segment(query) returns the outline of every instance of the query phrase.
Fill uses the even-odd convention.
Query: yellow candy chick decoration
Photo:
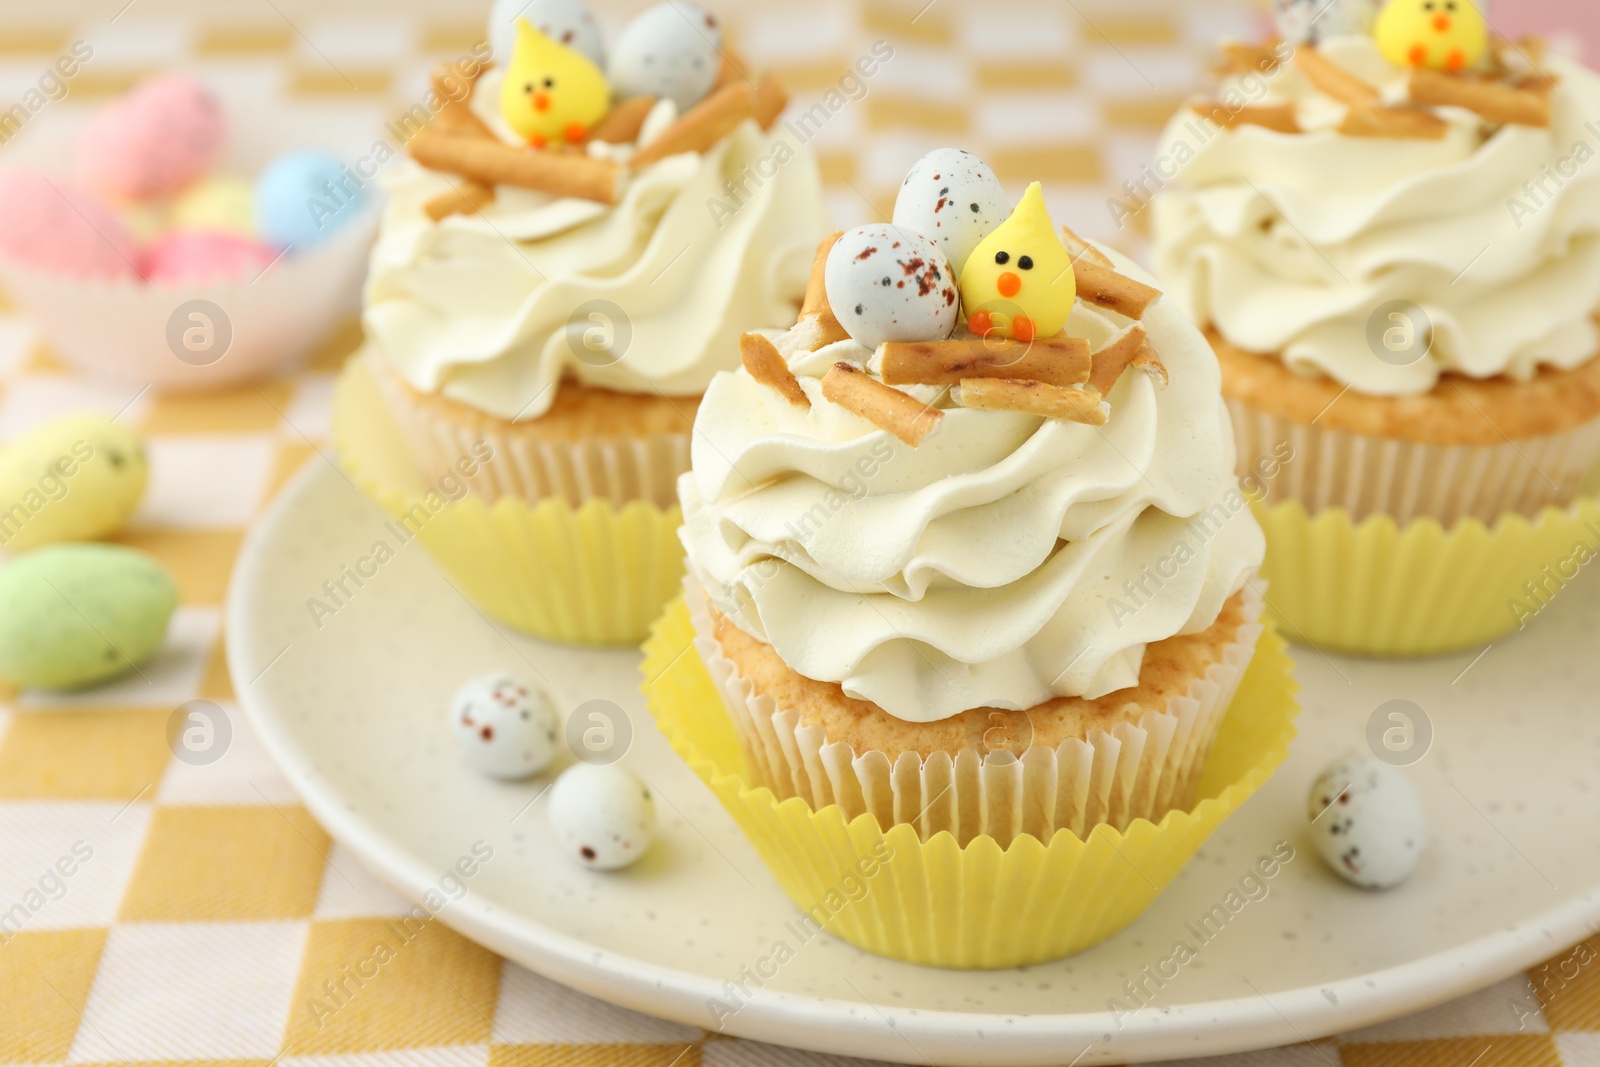
[[[1476,65],[1486,53],[1489,38],[1487,22],[1473,0],[1389,0],[1378,16],[1373,31],[1380,51],[1386,60],[1398,67],[1421,67],[1458,72]]]
[[[1039,182],[1031,184],[1010,216],[978,244],[969,257],[960,277],[959,287],[970,331],[979,336],[999,336],[1023,341],[1052,336],[1063,330],[1076,297],[1076,281],[1070,253],[1057,233],[1046,207]]]
[[[526,20],[518,20],[516,45],[501,88],[500,109],[508,124],[534,147],[541,148],[553,143],[577,143],[583,141],[592,127],[609,110],[609,87],[600,69],[584,55],[553,40],[531,26]]]

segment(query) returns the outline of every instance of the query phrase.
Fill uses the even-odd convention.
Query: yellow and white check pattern
[[[153,555],[176,575],[183,594],[165,651],[139,676],[60,700],[0,692],[0,1064],[269,1064],[367,1067],[825,1065],[845,1061],[723,1038],[606,1006],[507,963],[438,923],[401,925],[409,906],[362,870],[308,815],[240,718],[223,658],[222,601],[244,532],[295,469],[325,449],[333,374],[360,338],[354,322],[340,329],[301,372],[216,395],[176,398],[80,379],[60,365],[15,311],[0,304],[0,441],[55,415],[89,408],[113,412],[148,438],[153,483],[125,542]],[[829,120],[815,141],[837,221],[848,225],[887,213],[904,168],[926,149],[953,142],[981,152],[1015,191],[1030,178],[1045,180],[1054,209],[1082,231],[1137,247],[1137,234],[1115,232],[1104,204],[1125,178],[1136,176],[1160,124],[1208,65],[1207,41],[1252,32],[1253,9],[1231,2],[1013,4],[999,0],[917,0],[912,6],[811,0],[803,4],[722,5],[732,39],[759,67],[782,72],[800,104],[819,100],[874,40],[891,41],[896,56]],[[59,159],[64,140],[50,133],[155,68],[183,65],[214,82],[246,86],[249,100],[275,94],[325,144],[365,150],[379,124],[420,96],[431,63],[463,53],[479,35],[479,15],[448,4],[391,3],[384,18],[342,12],[338,4],[208,5],[194,18],[159,0],[137,0],[112,21],[50,22],[47,4],[0,10],[0,101],[16,100],[71,40],[90,40],[97,56],[73,82],[69,99],[40,112],[0,152],[0,161]],[[1600,937],[1535,970],[1436,1010],[1342,1039],[1219,1060],[1259,1067],[1600,1064]],[[225,757],[205,767],[174,759],[166,737],[173,709],[194,698],[220,704],[235,728]],[[378,943],[409,946],[369,979],[360,965]],[[638,5],[596,5],[610,24]]]

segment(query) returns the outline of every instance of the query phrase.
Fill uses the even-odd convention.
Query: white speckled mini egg
[[[1426,816],[1418,790],[1401,770],[1373,757],[1350,753],[1334,761],[1315,779],[1308,797],[1308,815],[1316,848],[1325,862],[1340,876],[1362,888],[1383,889],[1399,885],[1415,871],[1427,842]]]
[[[653,839],[655,827],[655,809],[649,789],[632,774],[616,764],[600,765],[578,763],[564,771],[550,791],[549,816],[554,834],[563,851],[582,865],[601,870],[613,870],[628,866],[642,857]]]
[[[918,233],[896,225],[876,223],[846,231],[833,246],[826,261],[824,278],[827,297],[837,319],[854,340],[871,349],[886,341],[939,341],[950,336],[959,319],[960,301],[955,274],[937,243]]]
[[[470,766],[489,777],[514,780],[537,774],[548,766],[557,752],[559,725],[552,701],[543,688],[505,671],[476,676],[462,685],[452,701],[451,713],[458,742]]]
[[[911,168],[898,193],[892,223],[936,240],[958,277],[972,249],[1004,221],[1010,213],[1002,186],[988,165],[974,154],[957,148],[940,148],[924,156]]]
[[[696,4],[665,1],[652,6],[630,21],[614,44],[607,72],[616,99],[644,96],[673,99],[681,115],[708,94],[720,69],[721,57],[719,52],[721,33],[714,18]]]
[[[604,41],[598,25],[585,0],[496,0],[490,12],[489,33],[495,62],[503,67],[510,62],[516,40],[515,21],[522,19],[551,39],[565,45],[586,56],[604,71],[606,63]]]
[[[1280,36],[1292,44],[1308,43],[1317,44],[1327,38],[1340,35],[1369,33],[1375,19],[1376,7],[1372,0],[1274,0],[1274,19]]]

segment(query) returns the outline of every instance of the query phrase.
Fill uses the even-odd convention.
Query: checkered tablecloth
[[[360,338],[352,320],[299,373],[220,394],[178,398],[75,378],[12,308],[0,306],[0,441],[55,415],[89,408],[113,412],[147,436],[153,477],[147,498],[123,541],[156,557],[177,577],[183,596],[164,652],[138,677],[61,700],[0,692],[0,1064],[298,1062],[361,1065],[806,1065],[844,1062],[725,1038],[615,1009],[544,980],[430,921],[375,979],[347,976],[409,906],[370,876],[311,819],[239,717],[223,657],[222,600],[244,532],[301,463],[323,462],[333,373]],[[1226,2],[1012,4],[946,0],[904,6],[819,2],[722,6],[733,40],[760,67],[780,70],[801,103],[819,99],[874,40],[892,41],[896,56],[827,123],[815,140],[837,221],[849,225],[886,212],[909,160],[947,142],[972,147],[992,161],[1015,194],[1030,177],[1044,179],[1055,211],[1082,231],[1138,249],[1138,230],[1116,231],[1105,201],[1148,155],[1156,128],[1209,63],[1205,43],[1224,33],[1249,34],[1254,11]],[[480,34],[478,14],[414,1],[344,10],[339,3],[214,3],[197,17],[173,0],[117,0],[100,5],[14,4],[0,9],[0,101],[18,100],[56,55],[79,38],[96,48],[66,100],[43,107],[0,151],[0,160],[60,163],[65,143],[93,106],[151,70],[175,64],[303,125],[308,140],[355,153],[369,147],[380,124],[418,98],[432,61],[461,54]],[[1437,1010],[1336,1040],[1223,1060],[1253,1066],[1600,1064],[1600,938],[1531,972]],[[167,734],[174,709],[195,698],[214,702],[230,715],[235,734],[223,759],[202,767],[174,758]],[[622,12],[597,4],[613,26]]]

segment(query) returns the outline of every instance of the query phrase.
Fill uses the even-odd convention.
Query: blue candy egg
[[[261,236],[268,243],[302,252],[326,239],[358,213],[364,196],[364,189],[335,159],[321,152],[301,151],[282,155],[269,164],[257,179],[255,195],[257,223]]]

